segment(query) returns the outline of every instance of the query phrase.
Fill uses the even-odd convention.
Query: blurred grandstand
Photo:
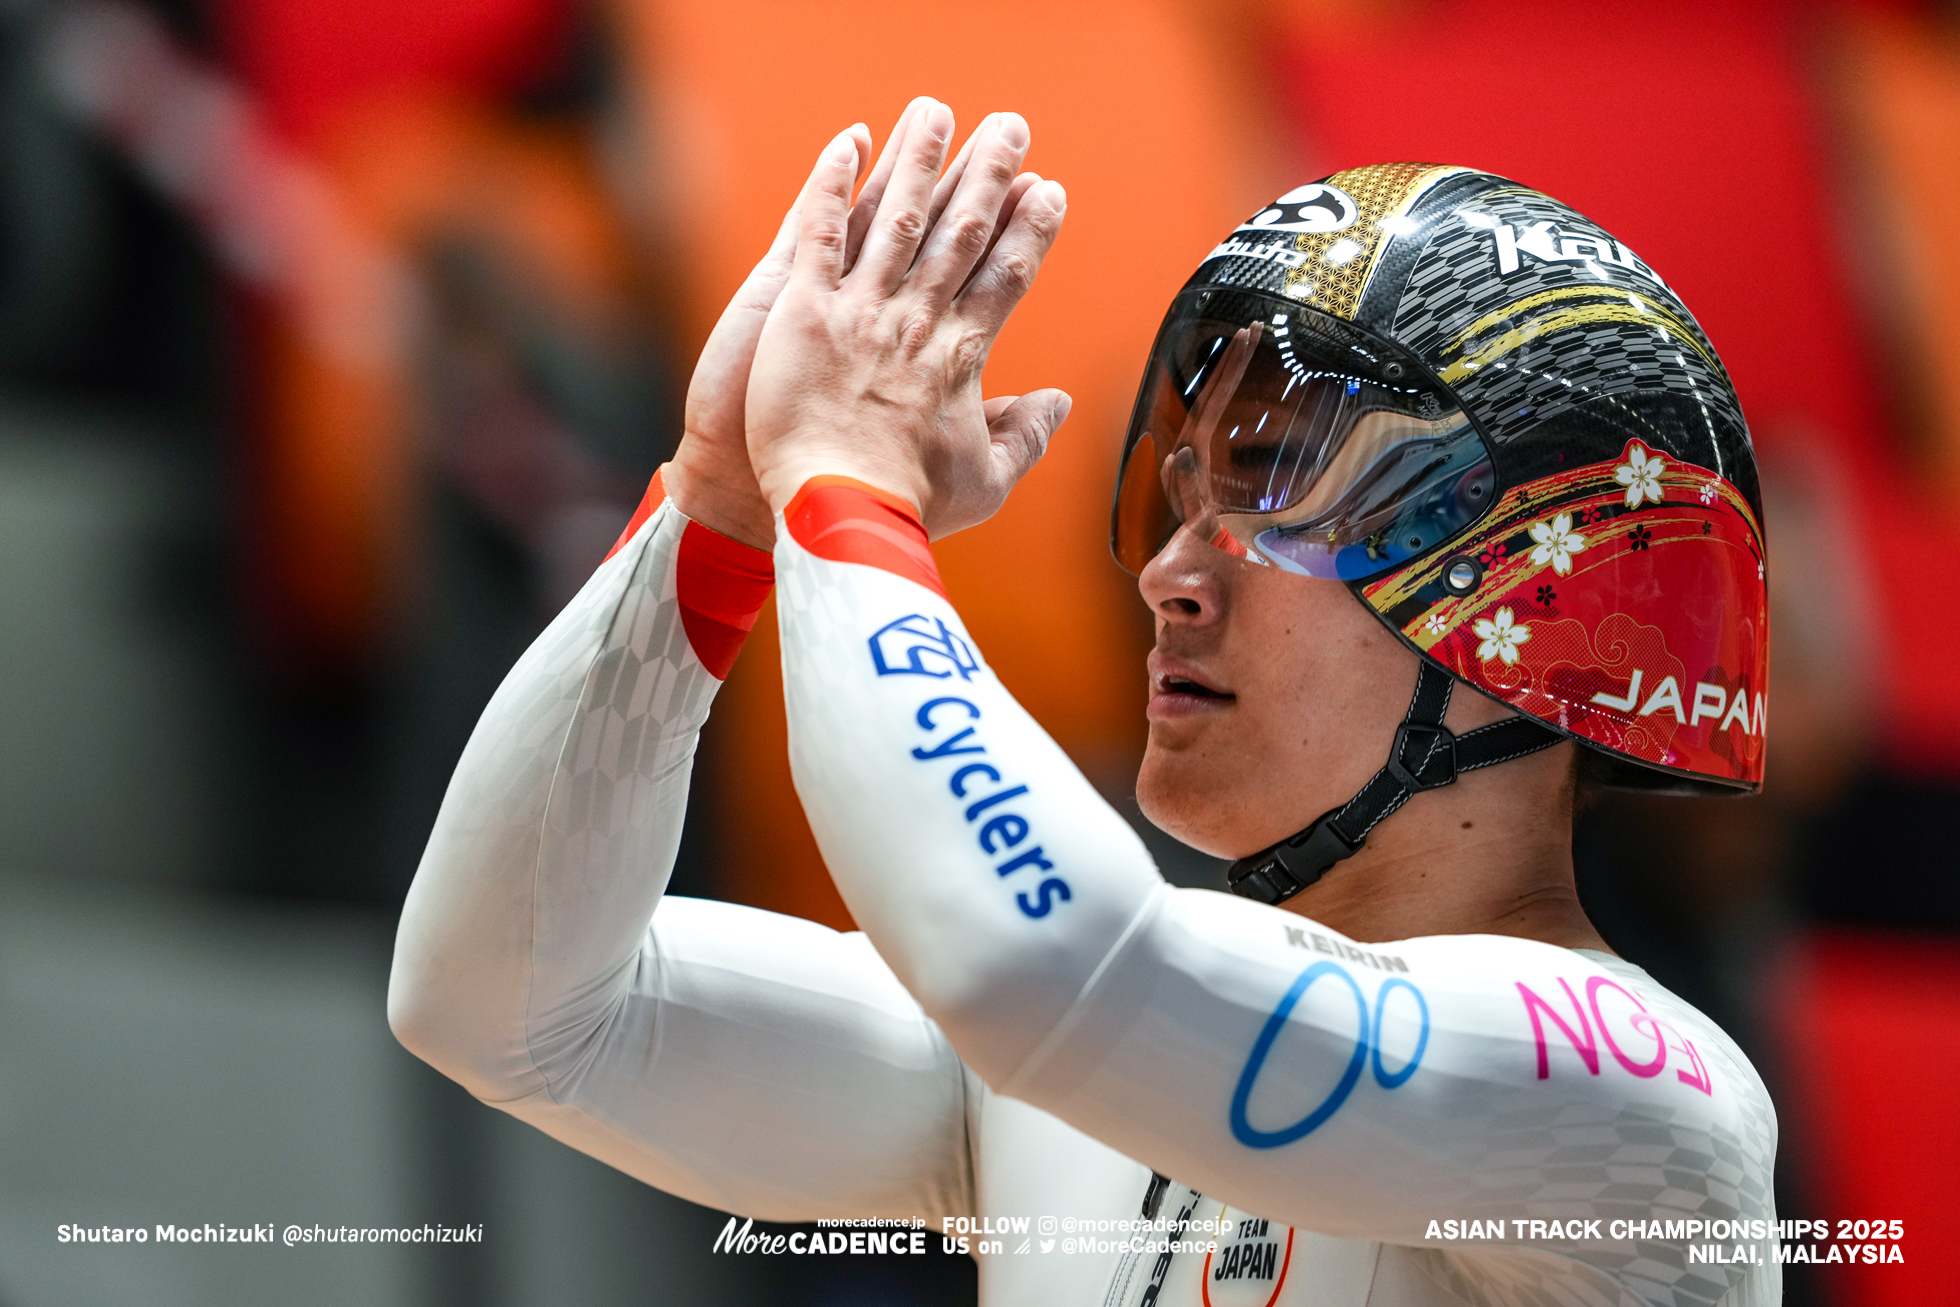
[[[984,5],[802,0],[422,0],[6,0],[0,7],[0,938],[0,1304],[929,1303],[971,1301],[973,1269],[957,1259],[845,1259],[817,1274],[709,1252],[722,1217],[649,1191],[479,1106],[392,1045],[380,1012],[393,919],[457,751],[502,671],[602,555],[677,434],[692,352],[777,223],[813,149],[853,119],[882,130],[914,93],[944,97],[965,121],[1011,106],[1035,127],[1034,167],[1069,184],[1070,228],[994,357],[990,391],[1062,385],[1078,398],[1070,428],[999,519],[939,547],[948,586],[1007,683],[1126,811],[1141,737],[1146,616],[1103,546],[1108,488],[1138,368],[1165,302],[1220,232],[1284,185],[1380,158],[1457,161],[1518,178],[1592,213],[1670,279],[1725,356],[1758,439],[1772,544],[1774,750],[1760,800],[1605,800],[1581,827],[1581,886],[1608,940],[1743,1038],[1775,1090],[1784,1126],[1780,1205],[1788,1215],[1903,1219],[1908,1263],[1789,1274],[1790,1303],[1858,1307],[1943,1301],[1942,1238],[1960,1213],[1960,864],[1947,830],[1960,805],[1960,606],[1946,598],[1960,553],[1960,13],[1904,0],[1706,0],[1693,6],[1612,0],[1002,0]],[[766,613],[711,726],[676,888],[848,924],[789,789],[772,621]],[[55,1244],[55,1223],[486,1223],[484,1245],[430,1250],[80,1250]],[[1151,835],[1169,876],[1208,885],[1216,866]]]

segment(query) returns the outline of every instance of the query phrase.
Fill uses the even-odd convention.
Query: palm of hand
[[[667,488],[684,514],[724,534],[766,551],[773,545],[773,523],[750,463],[745,438],[745,400],[757,343],[767,319],[792,270],[800,214],[792,207],[770,249],[736,293],[713,330],[697,362],[685,400],[683,438],[666,471]],[[869,155],[868,132],[860,142],[853,128],[853,142]]]

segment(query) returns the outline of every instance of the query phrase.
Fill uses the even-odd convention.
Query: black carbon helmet
[[[1595,771],[1610,784],[1678,792],[1749,792],[1761,786],[1768,623],[1760,493],[1748,430],[1727,371],[1686,307],[1653,269],[1585,216],[1530,188],[1466,167],[1394,162],[1351,169],[1290,191],[1256,213],[1210,253],[1176,298],[1159,333],[1125,444],[1111,539],[1119,563],[1137,572],[1182,524],[1247,560],[1342,581],[1431,667],[1514,706],[1547,743],[1568,736],[1600,754]],[[1389,766],[1420,782],[1423,773],[1399,754]]]

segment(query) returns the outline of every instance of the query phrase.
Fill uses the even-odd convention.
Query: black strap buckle
[[[1411,793],[1448,786],[1457,778],[1456,736],[1441,725],[1407,721],[1398,726],[1386,770]]]
[[[1344,838],[1331,822],[1335,814],[1330,812],[1294,837],[1234,863],[1226,874],[1230,892],[1274,906],[1306,889],[1340,861],[1352,855],[1360,845]]]
[[[1170,1182],[1163,1174],[1153,1171],[1142,1202],[1141,1213],[1146,1220],[1155,1220]]]

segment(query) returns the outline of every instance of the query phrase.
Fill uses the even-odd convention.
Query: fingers
[[[758,312],[766,314],[787,281],[792,269],[800,231],[800,199],[787,213],[768,251],[753,269],[731,301],[730,311]]]
[[[1236,332],[1223,357],[1212,370],[1187,418],[1179,437],[1179,445],[1197,450],[1197,458],[1209,460],[1212,451],[1211,442],[1238,391],[1239,384],[1253,356],[1257,341],[1259,323]]]
[[[731,307],[754,308],[767,313],[791,272],[798,243],[803,198],[801,193],[786,215],[768,251],[751,272],[734,298]],[[870,131],[864,123],[858,123],[847,129],[845,135],[851,138],[857,153],[857,167],[860,174],[872,156]]]
[[[954,195],[972,157],[975,145],[992,126],[999,115],[990,113],[968,138],[955,158],[935,185],[927,217],[927,229],[931,231]]]
[[[856,153],[856,161],[853,173],[853,185],[862,183],[873,156],[873,140],[867,124],[859,121],[846,130],[846,134],[852,139]]]
[[[1058,182],[1047,180],[1032,184],[1021,197],[999,239],[976,270],[955,304],[970,325],[984,333],[997,332],[1031,285],[1037,271],[1059,233],[1066,210],[1066,193]]]
[[[877,212],[872,219],[852,276],[886,291],[897,285],[910,267],[927,228],[927,216],[933,191],[940,175],[954,127],[952,112],[945,105],[932,100],[909,121],[903,142],[897,142],[895,162]]]
[[[869,133],[856,126],[837,135],[825,146],[796,203],[798,227],[793,274],[821,288],[833,289],[843,274],[851,191],[869,153]]]
[[[984,264],[986,255],[990,255],[1007,230],[1012,216],[1022,199],[1031,188],[1043,180],[1039,174],[1028,172],[1016,177],[1003,198],[985,254],[980,263]]]
[[[1031,141],[1026,123],[1018,113],[995,114],[969,141],[970,157],[938,221],[933,223],[911,280],[927,297],[949,302],[986,255],[1003,220],[1003,201],[1012,188]]]
[[[1021,396],[1017,395],[989,397],[983,400],[983,416],[991,431],[992,426]]]
[[[871,177],[865,184],[852,210],[847,240],[846,271],[855,265],[865,236],[880,203],[892,167],[897,157],[896,146],[914,114],[933,102],[929,97],[919,97],[908,106]],[[969,137],[935,185],[926,218],[928,232],[934,228],[959,186],[977,143],[998,118],[999,114],[989,114]],[[1002,208],[996,223],[995,237],[1012,210],[1012,202]],[[1014,191],[1012,198],[1017,200],[1019,191]]]
[[[913,121],[933,102],[931,98],[922,96],[910,102],[895,124],[882,154],[878,156],[876,166],[864,183],[851,212],[847,233],[846,252],[846,271],[855,266],[871,224],[881,204],[905,137]]]

